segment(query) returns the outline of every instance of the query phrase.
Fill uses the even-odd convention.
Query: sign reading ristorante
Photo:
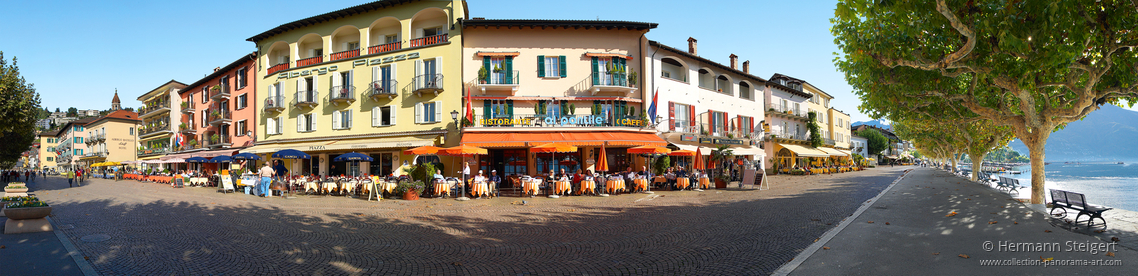
[[[610,120],[614,125],[627,126],[646,126],[645,121],[638,119],[618,119],[612,120],[603,116],[588,115],[590,116],[566,116],[556,117],[502,118],[480,119],[479,124],[483,126],[543,126],[548,127],[571,126],[600,126],[609,125]]]

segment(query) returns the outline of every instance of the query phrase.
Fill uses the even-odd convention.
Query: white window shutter
[[[308,114],[308,120],[311,126],[310,128],[312,131],[316,131],[317,129],[317,121],[315,117],[315,114]]]
[[[275,103],[276,99],[272,96],[276,94],[276,84],[274,83],[268,87],[268,99],[272,99],[274,101],[274,105],[279,104],[281,103]]]
[[[305,78],[298,78],[296,84],[297,84],[296,91],[297,92],[303,92],[305,87],[307,83]]]
[[[397,78],[397,64],[393,63],[390,66],[390,79],[392,80],[396,80]],[[397,89],[394,87],[392,87],[392,89]]]
[[[353,124],[352,117],[352,113],[349,109],[349,111],[344,111],[344,112],[347,116],[347,128],[349,129],[351,128]]]
[[[434,71],[435,73],[440,75],[444,74],[443,68],[445,68],[443,65],[443,58],[444,57],[440,56],[435,58],[435,65]],[[438,85],[442,85],[443,83],[438,81]],[[503,64],[503,68],[505,66],[504,62]]]
[[[435,114],[433,123],[441,122],[442,116],[442,111],[441,102],[434,102],[433,104],[434,106]]]
[[[305,115],[299,115],[296,117],[297,125],[297,132],[303,132],[304,128],[302,127],[306,124],[304,122]]]
[[[271,119],[266,119],[265,130],[266,135],[270,135],[274,134],[273,131],[275,128],[274,124],[273,123],[273,119],[269,118]]]
[[[332,73],[331,75],[332,82],[331,86],[333,87],[342,85],[343,81],[342,75],[339,73]]]
[[[274,124],[276,125],[276,134],[282,134],[283,132],[283,116],[278,116],[276,119]]]
[[[373,82],[382,80],[380,78],[380,66],[373,66],[372,69],[372,80]]]
[[[395,106],[390,106],[389,109],[389,114],[390,120],[389,118],[390,125],[394,126],[395,125],[397,124],[396,118],[397,110],[400,110]]]
[[[380,120],[380,109],[377,105],[376,107],[373,107],[371,114],[372,122],[372,126],[375,127],[379,126]]]
[[[341,129],[341,111],[334,111],[332,115],[332,117],[333,129]]]
[[[354,70],[349,70],[347,74],[347,78],[346,80],[342,80],[342,84],[346,86],[352,86],[355,78],[354,74]]]
[[[418,87],[423,85],[421,85],[422,82],[423,84],[424,80],[423,78],[419,78],[419,76],[423,74],[422,67],[423,67],[422,60],[416,60],[415,62],[414,60],[415,68],[415,72],[413,76],[413,80],[415,80],[416,84],[412,86],[414,87]]]
[[[312,79],[312,89],[313,91],[318,93],[320,91],[319,88],[318,84],[319,82],[319,78],[318,76],[314,76]],[[310,99],[315,102],[317,97],[314,96],[314,99]],[[318,95],[316,94],[314,93],[314,95]]]
[[[414,113],[415,111],[415,122],[416,124],[420,124],[422,123],[423,103],[416,103]]]

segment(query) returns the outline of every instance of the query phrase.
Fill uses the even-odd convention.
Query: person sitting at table
[[[677,177],[676,175],[675,168],[673,167],[669,167],[664,175],[666,180],[666,185],[669,187],[675,187]]]
[[[436,170],[436,172],[433,176],[434,181],[437,182],[445,181],[445,177],[441,174],[441,170]]]
[[[496,170],[491,170],[491,174],[490,175],[487,179],[489,185],[493,187],[498,187],[499,184],[502,183],[502,178],[496,174]]]
[[[477,183],[480,182],[484,182],[488,179],[484,176],[483,175],[483,171],[481,170],[479,170],[477,174],[473,177],[473,181]]]
[[[642,171],[639,172],[639,175],[643,177],[643,178],[650,179],[652,176],[651,172],[648,170],[646,166],[642,166]]]

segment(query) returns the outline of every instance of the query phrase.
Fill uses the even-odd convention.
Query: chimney
[[[737,70],[738,68],[737,64],[738,66],[737,59],[738,61],[738,56],[734,54],[732,54],[729,56],[730,60],[730,67]]]
[[[688,49],[689,54],[696,55],[698,56],[697,51],[697,40],[691,37],[689,37],[688,41],[689,51]]]
[[[220,70],[220,67],[217,67],[212,71],[216,72]]]
[[[748,61],[744,61],[742,65],[742,71],[745,73],[749,74],[749,59]]]

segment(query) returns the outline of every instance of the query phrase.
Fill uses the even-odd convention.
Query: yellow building
[[[138,160],[144,161],[155,160],[163,156],[171,150],[171,146],[173,134],[176,129],[170,122],[179,122],[181,114],[180,107],[181,98],[177,95],[179,90],[185,88],[187,84],[172,80],[136,98],[144,104],[138,111],[138,117],[142,122],[138,129],[138,138],[139,142],[137,153]]]
[[[266,156],[281,149],[296,149],[310,154],[314,159],[288,165],[297,173],[331,175],[362,173],[380,175],[392,174],[397,167],[411,158],[400,153],[406,149],[425,145],[448,146],[457,144],[458,132],[450,113],[461,110],[462,80],[460,67],[462,50],[462,29],[457,27],[459,18],[466,17],[465,1],[379,1],[339,10],[284,24],[247,39],[257,44],[258,61],[256,94],[259,114],[254,147],[242,151]],[[376,159],[372,163],[331,162],[336,155],[355,151],[367,154]]]
[[[125,110],[117,110],[95,120],[87,125],[88,133],[87,143],[88,151],[81,159],[85,167],[95,163],[106,162],[116,162],[133,161],[137,160],[135,146],[138,142],[136,130],[141,122],[137,113]]]
[[[37,135],[40,145],[38,155],[38,159],[39,169],[48,170],[53,170],[57,168],[56,157],[57,159],[56,148],[60,141],[60,135],[63,129],[44,131]]]

